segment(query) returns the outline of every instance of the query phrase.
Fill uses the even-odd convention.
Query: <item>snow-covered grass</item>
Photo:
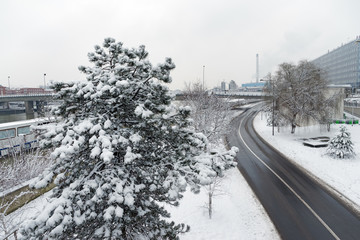
[[[213,217],[209,220],[208,210],[205,206],[208,200],[208,197],[205,188],[197,195],[187,191],[184,195],[179,207],[168,207],[167,209],[171,212],[172,218],[175,222],[183,222],[191,227],[190,232],[180,236],[180,240],[216,240],[220,239],[233,240],[252,240],[256,239],[261,240],[265,239],[269,240],[274,239],[280,239],[276,230],[266,213],[241,174],[237,168],[228,171],[228,175],[223,179],[221,184],[223,188],[219,196],[214,197],[213,202]]]
[[[237,168],[230,169],[227,175],[221,182],[222,189],[221,194],[213,199],[214,210],[212,219],[209,219],[207,208],[204,207],[207,201],[207,194],[205,188],[199,194],[195,194],[189,191],[185,192],[184,197],[181,202],[179,207],[167,207],[172,216],[171,219],[178,223],[183,222],[191,227],[190,232],[180,236],[180,240],[202,240],[200,239],[213,240],[223,239],[230,240],[271,240],[280,239],[275,228],[263,208],[242,176]],[[9,215],[13,222],[14,227],[20,223],[30,217],[39,214],[46,203],[49,192]],[[0,233],[0,237],[2,237],[3,233]]]
[[[305,138],[310,138],[322,136],[328,136],[330,139],[338,135],[340,129],[340,125],[331,125],[331,129],[329,133],[325,128],[319,128],[321,126],[297,127],[295,134],[291,134],[289,128],[281,128],[280,133],[275,128],[275,136],[272,136],[272,131],[271,126],[266,126],[266,122],[265,115],[258,114],[254,122],[254,126],[257,132],[268,142],[290,159],[327,184],[337,191],[340,196],[346,196],[355,209],[359,210],[360,200],[360,129],[360,125],[345,125],[347,129],[351,134],[351,139],[354,145],[354,150],[356,154],[353,158],[343,159],[339,159],[333,158],[326,154],[326,147],[322,148],[312,148],[304,145],[300,139]]]

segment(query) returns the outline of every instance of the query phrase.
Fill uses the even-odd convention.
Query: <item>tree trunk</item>
[[[291,125],[292,129],[291,127],[291,134],[294,134],[295,132],[296,125],[297,124],[293,123]]]
[[[209,192],[209,203],[208,207],[209,211],[209,217],[211,220],[212,216],[212,194],[213,193]]]
[[[291,120],[291,125],[292,129],[291,130],[291,134],[294,134],[295,133],[296,123],[296,115],[298,114],[293,114],[292,121]]]

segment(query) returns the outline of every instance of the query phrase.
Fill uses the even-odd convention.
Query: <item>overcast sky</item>
[[[86,78],[77,70],[79,65],[91,66],[87,59],[87,53],[93,51],[94,45],[101,44],[106,37],[112,37],[130,48],[144,44],[150,54],[150,59],[154,65],[163,61],[167,57],[171,57],[176,64],[176,68],[172,73],[173,81],[170,85],[170,89],[183,89],[185,82],[203,81],[203,66],[205,66],[205,84],[209,88],[219,85],[221,81],[234,80],[238,85],[256,81],[256,54],[259,53],[260,78],[276,70],[277,65],[284,62],[297,62],[304,59],[311,60],[356,38],[360,33],[360,0],[354,0],[188,0],[22,0],[0,0],[0,84],[8,87],[8,75],[11,87],[37,87],[44,84],[44,73],[46,73],[46,81],[78,81]]]

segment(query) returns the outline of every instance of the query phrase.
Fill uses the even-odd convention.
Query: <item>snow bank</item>
[[[272,130],[270,126],[266,126],[266,119],[264,115],[258,114],[254,121],[254,126],[257,132],[271,145],[275,147],[282,153],[292,160],[329,185],[350,200],[355,208],[360,210],[360,147],[360,125],[345,125],[351,134],[351,138],[354,145],[355,157],[350,159],[335,159],[326,154],[326,148],[313,148],[304,146],[300,139],[317,137],[322,136],[326,136],[332,138],[336,136],[339,132],[341,125],[332,125],[329,133],[318,125],[309,127],[297,127],[295,134],[290,134],[290,129],[286,128],[282,128],[279,134],[275,129],[275,136],[272,136]]]

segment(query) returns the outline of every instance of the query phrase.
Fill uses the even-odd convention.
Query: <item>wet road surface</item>
[[[238,167],[264,207],[278,231],[282,239],[297,240],[311,239],[322,240],[340,239],[345,240],[356,240],[360,239],[360,218],[349,208],[321,186],[310,178],[277,152],[270,147],[257,136],[252,125],[253,119],[257,112],[256,107],[246,111],[242,114],[234,119],[231,124],[232,133],[228,137],[229,146],[236,146],[240,149],[237,155]]]

